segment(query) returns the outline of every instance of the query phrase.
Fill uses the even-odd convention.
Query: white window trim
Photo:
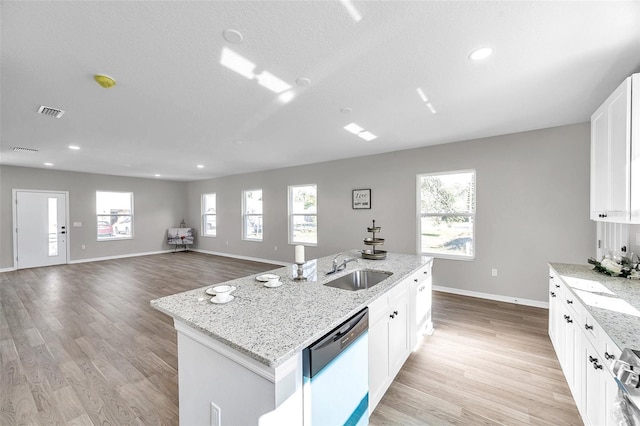
[[[476,216],[477,212],[476,208],[477,202],[477,173],[475,169],[466,169],[462,170],[458,170],[427,173],[421,173],[416,176],[416,225],[417,227],[416,252],[422,255],[429,256],[440,259],[467,261],[475,261],[476,257]],[[421,178],[427,176],[451,174],[458,174],[460,173],[473,173],[475,182],[474,191],[474,213],[436,213],[430,214],[421,212]],[[472,218],[472,233],[473,237],[472,242],[472,249],[473,255],[469,256],[465,255],[449,255],[440,253],[422,252],[422,246],[421,235],[422,237],[421,221],[422,217],[428,217],[431,216],[466,216]]]
[[[261,201],[263,214],[246,213],[246,193],[254,191],[262,191],[264,196],[263,188],[256,188],[254,189],[248,189],[242,191],[242,227],[241,232],[242,236],[242,240],[247,241],[258,242],[262,242],[264,239],[264,207],[263,200]],[[262,217],[262,222],[263,226],[262,233],[263,238],[251,238],[246,235],[246,230],[247,218],[253,216]]]
[[[217,238],[217,195],[214,191],[210,193],[203,193],[201,196],[201,237],[210,238]],[[215,195],[216,197],[215,201],[216,207],[216,214],[206,213],[205,209],[206,205],[205,198],[209,195]],[[216,230],[214,234],[207,234],[206,231],[207,216],[216,216]]]
[[[134,193],[131,191],[124,191],[102,190],[95,190],[96,197],[94,205],[96,205],[97,209],[97,201],[98,193],[125,193],[130,194],[131,204],[131,214],[98,214],[96,210],[96,240],[97,242],[130,240],[134,239],[135,226],[134,225]],[[126,217],[130,217],[131,229],[131,236],[114,236],[99,238],[97,234],[97,229],[98,217],[103,216],[109,216]]]
[[[295,185],[289,185],[288,188],[288,245],[302,245],[312,247],[317,247],[317,234],[316,237],[316,243],[300,242],[294,241],[293,236],[293,220],[294,216],[316,216],[316,233],[318,230],[318,220],[317,222],[318,214],[318,208],[317,201],[318,197],[317,190],[317,184],[299,184]],[[306,214],[292,213],[293,207],[292,193],[292,189],[298,187],[307,187],[310,186],[314,186],[316,189],[316,213],[312,214],[304,213]]]

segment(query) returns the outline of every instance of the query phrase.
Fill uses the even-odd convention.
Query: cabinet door
[[[631,78],[627,78],[609,97],[591,117],[591,219],[610,222],[625,223],[631,220],[631,122]]]
[[[586,423],[590,425],[599,426],[606,424],[606,380],[608,373],[605,369],[603,362],[589,341],[583,338],[584,348],[584,364],[585,368],[583,372],[584,407],[583,416],[586,417]]]
[[[389,340],[388,325],[388,321],[386,317],[382,317],[375,324],[370,325],[368,337],[369,341],[369,383],[370,405],[370,412],[372,412],[386,390],[386,382],[389,375],[389,365],[388,344]]]
[[[605,103],[591,116],[591,181],[590,185],[591,193],[591,219],[603,221],[607,210],[608,196],[609,149],[608,132],[608,121],[607,104]]]
[[[628,221],[630,217],[630,166],[631,154],[630,150],[631,144],[631,79],[627,79],[623,84],[619,86],[609,99],[608,113],[609,127],[609,204],[606,218]]]
[[[404,293],[402,298],[396,299],[392,305],[392,309],[389,316],[389,367],[390,375],[392,380],[401,368],[409,353],[408,342],[408,314],[408,305]]]

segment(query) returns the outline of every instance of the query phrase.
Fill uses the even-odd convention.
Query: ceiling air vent
[[[37,149],[22,147],[13,147],[13,151],[18,152],[39,152],[39,150]]]
[[[38,111],[38,113],[44,115],[56,118],[61,118],[65,111],[45,106],[41,106]]]

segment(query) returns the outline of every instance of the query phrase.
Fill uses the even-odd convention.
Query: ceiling
[[[640,1],[352,1],[362,18],[356,22],[341,1],[5,1],[0,2],[1,22],[0,164],[187,181],[326,161],[583,122],[625,77],[640,70]],[[292,100],[283,103],[278,94],[220,64],[225,47],[255,64],[255,76],[266,70],[291,86]],[[343,128],[353,121],[378,137],[368,142]],[[482,61],[469,60],[470,51],[485,46],[493,48],[493,55]],[[116,78],[116,86],[105,90],[94,81],[93,74],[106,74]],[[41,105],[66,111],[60,119],[38,114]],[[231,29],[241,33],[243,42],[225,40],[224,32]],[[420,87],[437,113],[432,114],[416,91]],[[16,152],[13,147],[32,148],[39,152]],[[311,81],[306,86],[295,83],[302,77]]]

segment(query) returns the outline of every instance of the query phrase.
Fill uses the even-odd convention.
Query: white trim
[[[0,273],[11,272],[17,270],[15,267],[11,267],[7,268],[0,268]]]
[[[94,258],[88,258],[80,259],[69,261],[69,264],[74,264],[91,262],[117,259],[135,257],[151,255],[167,253],[172,253],[174,250],[161,250],[159,251],[147,252],[110,256]]]
[[[289,266],[293,264],[293,262],[284,262],[275,260],[259,258],[252,257],[220,252],[216,252],[207,250],[199,249],[190,249],[190,251],[198,252],[208,254],[238,259],[258,262],[274,264],[282,266]]]
[[[509,303],[548,309],[549,306],[548,302],[543,302],[535,300],[491,294],[472,291],[448,287],[437,286],[433,286],[433,290],[448,293],[461,295],[502,302]]]
[[[70,241],[71,239],[69,214],[69,191],[49,190],[19,189],[14,188],[12,191],[12,219],[13,251],[12,255],[13,259],[13,270],[17,270],[18,266],[17,255],[18,257],[17,239],[18,241],[16,222],[17,224],[17,192],[49,193],[56,194],[63,194],[65,197],[65,213],[66,239],[66,253],[65,264],[70,264]]]

